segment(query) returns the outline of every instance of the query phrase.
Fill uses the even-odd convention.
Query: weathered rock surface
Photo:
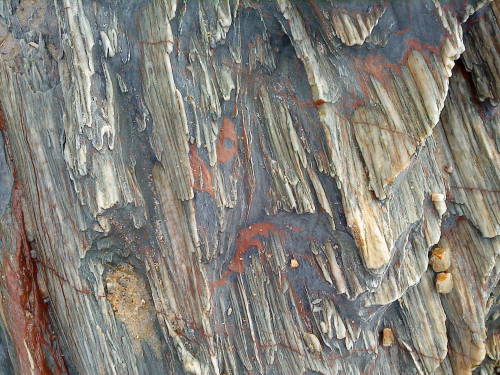
[[[7,0],[0,2],[0,163],[1,373],[40,374],[462,374],[492,374],[500,359],[498,320],[500,233],[499,195],[500,95],[499,1],[299,1],[61,0]],[[447,259],[428,260],[445,248]]]

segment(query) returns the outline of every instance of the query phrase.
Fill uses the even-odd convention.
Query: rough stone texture
[[[500,145],[499,82],[499,1],[303,1],[57,0],[53,1],[7,0],[0,2],[0,228],[1,307],[0,340],[1,373],[37,374],[448,374],[492,374],[500,359],[498,338]],[[429,257],[436,246],[448,248],[453,289],[445,295],[437,292]],[[392,345],[383,346],[383,331],[392,332]]]

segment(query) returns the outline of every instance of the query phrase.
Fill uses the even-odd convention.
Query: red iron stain
[[[402,35],[410,31],[411,30],[411,26],[409,26],[405,28],[397,31],[393,34],[397,35]]]
[[[435,55],[440,56],[440,50],[438,46],[435,46],[421,43],[418,39],[412,38],[411,38],[406,41],[407,45],[408,43],[408,48],[404,56],[403,61],[406,62],[410,53],[415,50],[416,50],[423,53],[422,54],[427,63],[429,63],[429,58],[425,51],[428,51]]]
[[[214,197],[213,180],[212,175],[210,171],[203,160],[199,156],[195,145],[190,145],[190,150],[189,154],[190,164],[193,174],[194,179],[193,188],[196,190],[206,192]]]
[[[244,273],[244,267],[242,257],[251,247],[256,247],[262,253],[265,251],[264,246],[257,236],[269,237],[270,233],[276,233],[283,237],[284,232],[275,225],[269,222],[260,222],[243,229],[239,231],[236,242],[236,252],[231,263],[228,267],[228,269],[234,272],[240,273]]]
[[[30,356],[35,366],[35,373],[44,375],[53,374],[48,364],[48,354],[52,359],[57,374],[68,374],[61,355],[50,342],[48,312],[37,283],[37,266],[31,257],[29,244],[24,227],[24,218],[20,201],[21,197],[20,185],[14,173],[15,181],[12,198],[12,210],[18,225],[17,244],[17,251],[14,257],[5,257],[5,268],[4,270],[7,302],[4,306],[7,313],[5,318],[9,321],[10,332],[19,360],[20,372],[24,374],[31,373]]]
[[[326,101],[322,99],[319,99],[317,100],[313,103],[317,106],[318,106],[322,105],[326,103]]]
[[[309,330],[313,329],[312,328],[312,323],[311,321],[308,313],[304,306],[304,305],[300,297],[297,293],[295,289],[296,288],[291,287],[290,290],[296,306],[298,314],[300,315],[303,321]],[[290,286],[292,286],[291,284],[290,282]]]
[[[372,76],[385,86],[391,85],[392,80],[391,73],[400,75],[401,71],[401,66],[405,64],[413,50],[421,52],[428,65],[429,63],[429,52],[440,57],[440,46],[425,44],[414,38],[406,39],[407,47],[402,59],[396,63],[390,63],[385,57],[378,55],[369,55],[364,58],[354,58],[356,72],[360,72],[357,78],[359,86],[365,97],[370,97],[367,82],[369,82],[368,77]]]
[[[219,280],[216,280],[210,283],[211,290],[218,288],[228,283],[227,277],[231,274],[231,271],[224,271]]]
[[[222,163],[225,163],[232,159],[237,152],[238,151],[236,130],[233,122],[227,118],[223,118],[222,125],[219,134],[218,142],[216,146],[217,156],[217,160]],[[225,148],[225,141],[226,139],[230,140],[232,144],[230,148]]]
[[[0,108],[0,131],[2,131],[2,132],[6,131],[6,121],[2,110]],[[3,138],[8,138],[6,137],[5,137]]]
[[[355,110],[361,106],[365,104],[365,100],[359,97],[354,89],[355,88],[350,88],[349,91],[350,96],[345,99],[343,104],[342,105],[342,109],[345,110]]]
[[[247,193],[247,210],[246,214],[247,220],[252,206],[253,198],[253,194],[256,188],[254,173],[252,164],[251,149],[250,141],[248,136],[247,127],[246,129],[244,118],[242,120],[242,136],[243,148],[244,152],[243,154],[244,158],[245,166],[244,172],[247,186],[248,186]]]
[[[382,10],[387,7],[387,3],[383,3],[385,4],[375,4],[369,11],[359,10],[349,10],[345,8],[339,8],[329,11],[330,15],[334,15],[343,14],[350,16],[351,18],[355,18],[359,16],[363,16],[368,17],[373,14],[377,12]]]
[[[398,74],[400,73],[400,66],[397,64],[390,64],[385,57],[378,55],[369,55],[364,58],[354,58],[356,72],[361,72],[357,74],[357,78],[359,86],[365,97],[369,97],[369,90],[367,84],[369,76],[372,76],[385,86],[389,85],[393,81],[390,72]]]
[[[220,279],[211,283],[211,286],[215,288],[222,286],[228,282],[227,278],[232,272],[239,273],[243,273],[244,271],[243,257],[245,253],[253,247],[256,247],[262,255],[265,251],[264,245],[257,236],[269,237],[271,233],[275,233],[282,237],[284,236],[284,231],[272,223],[268,222],[260,222],[240,230],[237,236],[236,243],[236,251],[231,262],[228,267],[228,269],[222,275]]]
[[[364,71],[373,76],[382,83],[387,82],[391,78],[388,72],[392,71],[398,74],[400,73],[400,66],[397,64],[392,64],[388,62],[386,58],[378,55],[368,55],[364,60]]]

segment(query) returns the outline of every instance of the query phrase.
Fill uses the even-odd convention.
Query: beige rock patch
[[[152,301],[147,289],[145,281],[134,269],[131,265],[121,265],[108,273],[106,277],[107,295],[106,296],[112,307],[116,317],[125,325],[128,331],[135,351],[138,353],[142,352],[141,342],[145,341],[154,349],[157,355],[160,355],[160,342],[155,331],[154,324],[156,319]]]
[[[388,347],[392,345],[394,340],[394,334],[391,328],[384,328],[383,331],[382,340],[382,344],[384,347]]]
[[[440,293],[445,294],[450,293],[453,288],[453,281],[452,274],[448,272],[442,272],[437,274],[436,279],[436,288],[439,294]]]

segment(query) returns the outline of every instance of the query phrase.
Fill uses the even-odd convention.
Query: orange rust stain
[[[237,236],[236,245],[236,251],[231,262],[228,267],[228,268],[222,275],[220,279],[211,283],[212,288],[216,288],[226,284],[228,282],[227,278],[232,272],[239,273],[243,273],[244,271],[243,257],[245,253],[253,247],[257,248],[262,255],[265,251],[264,246],[260,239],[257,236],[269,237],[271,233],[275,233],[282,237],[284,236],[284,231],[272,223],[268,222],[260,222],[240,230]]]
[[[193,174],[194,182],[192,187],[196,190],[206,192],[214,197],[213,182],[213,178],[211,172],[204,162],[199,156],[195,145],[190,145],[190,150],[189,154],[190,164]]]
[[[223,118],[222,125],[219,134],[218,141],[216,146],[217,156],[217,160],[222,163],[225,163],[232,159],[238,150],[236,130],[233,122],[227,118]],[[225,139],[231,140],[232,144],[230,148],[225,147]]]
[[[317,107],[318,106],[322,105],[326,103],[326,101],[322,99],[317,99],[319,100],[314,101],[314,103]]]
[[[438,273],[437,277],[436,275],[436,280],[440,281],[444,281],[448,278],[448,274],[444,272],[440,273]]]

